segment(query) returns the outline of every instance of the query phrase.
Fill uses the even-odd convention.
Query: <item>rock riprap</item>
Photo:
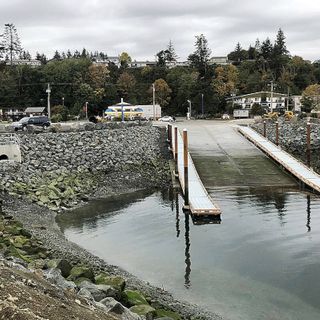
[[[307,136],[307,120],[291,121],[293,122],[279,120],[279,145],[287,152],[304,162],[306,162]],[[315,170],[320,173],[320,158],[319,154],[320,146],[320,125],[316,123],[311,123],[311,164],[314,169]],[[274,144],[276,141],[276,125],[274,121],[266,121],[266,130],[267,136]],[[254,129],[261,134],[263,134],[263,123],[259,122],[250,126]]]
[[[149,126],[125,127],[119,128],[87,131],[65,132],[49,132],[20,134],[22,158],[22,164],[0,161],[0,190],[7,191],[15,195],[25,196],[30,200],[53,210],[57,210],[72,207],[85,200],[96,191],[108,184],[108,176],[113,175],[113,179],[124,181],[126,184],[138,187],[158,186],[168,181],[168,165],[163,155],[162,148],[163,142],[161,129]]]

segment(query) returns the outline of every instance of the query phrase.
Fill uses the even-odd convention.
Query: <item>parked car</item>
[[[12,125],[15,131],[22,130],[27,130],[27,128],[29,125],[40,126],[44,128],[45,129],[47,128],[52,124],[47,116],[35,116],[33,117],[25,117],[21,119],[17,122],[13,122]]]
[[[159,121],[164,122],[174,122],[174,119],[170,116],[164,116],[160,118],[159,117]]]
[[[223,120],[229,120],[230,118],[229,114],[223,114],[222,117]]]

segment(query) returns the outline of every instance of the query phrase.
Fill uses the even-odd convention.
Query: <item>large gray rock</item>
[[[63,289],[74,290],[76,290],[76,286],[73,282],[69,281],[66,280],[61,274],[61,270],[59,269],[49,269],[44,271],[44,277],[52,283]]]
[[[142,319],[140,316],[132,312],[127,308],[114,299],[110,297],[100,300],[99,304],[104,306],[106,309],[108,313],[115,314],[122,320],[138,320]]]
[[[120,299],[121,294],[118,290],[111,286],[107,285],[97,285],[87,281],[84,281],[80,283],[78,287],[81,289],[85,289],[90,292],[95,301],[99,301],[98,302],[107,297],[111,297],[116,299]]]
[[[85,288],[81,288],[83,289],[80,289],[78,293],[77,293],[78,295],[88,299],[89,300],[94,300],[94,299],[90,291]]]

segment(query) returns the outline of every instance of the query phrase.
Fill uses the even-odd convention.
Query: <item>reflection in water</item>
[[[176,237],[179,238],[180,234],[180,218],[179,214],[180,210],[179,205],[179,195],[177,191],[175,191],[175,202],[176,218]],[[172,210],[173,212],[173,209]]]
[[[191,264],[190,245],[190,236],[189,219],[189,215],[187,212],[185,215],[185,262],[186,266],[185,271],[185,286],[188,290],[191,286],[190,278],[191,270]]]
[[[223,188],[212,190],[223,211],[223,224],[216,226],[207,225],[213,223],[220,223],[221,219],[196,219],[182,211],[183,200],[178,192],[166,191],[154,193],[136,193],[126,198],[121,196],[110,201],[94,202],[84,210],[76,210],[65,215],[62,228],[69,239],[83,246],[111,263],[122,267],[142,278],[159,286],[165,283],[168,290],[194,303],[202,304],[214,311],[218,308],[228,319],[244,319],[248,320],[267,319],[264,315],[272,313],[268,319],[315,320],[320,319],[319,297],[320,293],[320,252],[316,249],[320,244],[320,199],[299,191],[269,188],[257,189],[244,187],[229,189]],[[313,213],[311,231],[311,210]],[[235,309],[237,314],[231,314]]]
[[[311,199],[309,193],[307,196],[307,224],[306,224],[308,232],[312,231],[311,230],[311,224],[310,226],[311,222]]]

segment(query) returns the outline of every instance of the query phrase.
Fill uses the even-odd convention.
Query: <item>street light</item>
[[[192,112],[192,102],[189,100],[186,101],[189,103],[189,116],[191,120]]]
[[[155,85],[153,82],[152,86],[153,98],[153,120],[156,121],[156,117],[155,106]]]
[[[64,97],[62,97],[62,105],[64,108]]]
[[[50,102],[50,98],[51,90],[50,85],[48,82],[48,86],[46,91],[47,95],[47,109],[48,117],[50,120],[51,114]]]
[[[202,100],[202,117],[204,114],[204,95],[202,92],[201,96]]]
[[[86,118],[88,121],[88,102],[86,102],[85,105]]]

